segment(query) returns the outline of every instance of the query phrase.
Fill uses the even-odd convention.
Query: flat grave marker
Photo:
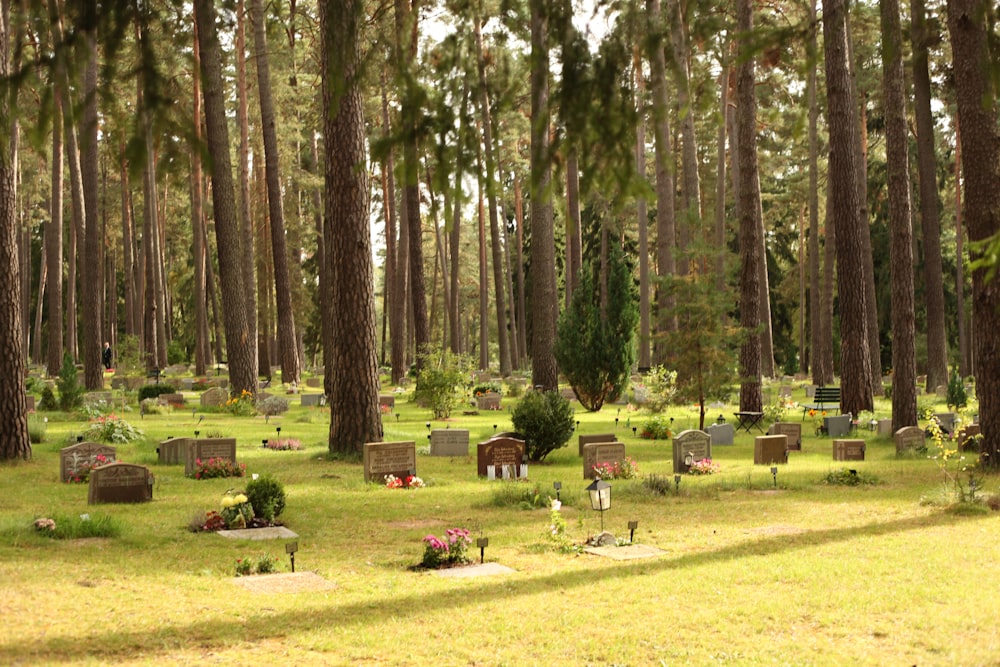
[[[430,456],[454,457],[458,456],[464,457],[469,455],[470,433],[467,429],[432,429],[430,436]]]

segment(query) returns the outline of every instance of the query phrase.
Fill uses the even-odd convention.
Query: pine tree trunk
[[[253,318],[248,302],[248,294],[253,288],[246,285],[242,269],[248,242],[242,235],[237,215],[236,199],[229,153],[230,141],[223,98],[225,91],[222,76],[222,54],[216,30],[214,0],[195,0],[195,12],[198,28],[198,37],[202,55],[202,83],[209,155],[213,158],[211,163],[213,206],[222,294],[226,307],[222,309],[226,338],[231,394],[238,396],[243,390],[256,395],[258,374],[256,350],[256,337],[250,323]]]
[[[255,276],[255,254],[251,206],[249,155],[251,150],[249,135],[249,118],[247,92],[245,22],[246,14],[244,0],[238,0],[237,7],[236,61],[237,69],[237,122],[240,130],[239,157],[239,196],[237,214],[243,254],[237,258],[239,269],[242,274],[242,282],[246,291],[243,297],[246,302],[245,314],[251,352],[255,358],[253,365],[259,373],[262,368],[269,376],[271,364],[266,360],[262,365],[259,356],[259,329],[257,321],[257,290]],[[221,267],[220,257],[220,273],[224,273]],[[253,382],[256,389],[257,378]],[[229,301],[223,296],[223,302]]]
[[[334,383],[330,398],[331,416],[329,447],[332,452],[361,453],[365,443],[382,441],[382,422],[378,402],[378,372],[376,350],[376,331],[368,195],[363,107],[359,77],[361,73],[361,53],[358,41],[363,33],[363,12],[355,0],[332,0],[320,5],[322,96],[326,158],[325,230],[331,239],[330,280],[334,318],[333,376],[341,380]]]
[[[636,211],[639,253],[639,286],[640,312],[638,346],[638,367],[640,372],[644,372],[651,368],[651,345],[649,255],[648,238],[648,208],[645,196],[639,195],[636,201]],[[641,183],[646,181],[646,152],[645,123],[646,106],[645,93],[645,80],[642,71],[641,51],[635,47],[634,54],[634,65],[637,109],[636,140],[635,152],[636,170]]]
[[[737,195],[739,200],[740,286],[740,325],[745,334],[740,351],[740,411],[762,411],[761,383],[761,357],[760,336],[755,334],[760,323],[761,269],[763,241],[761,232],[762,224],[758,217],[761,211],[756,142],[756,121],[755,70],[753,57],[748,54],[738,65],[736,100],[739,172],[740,177]],[[749,34],[753,28],[752,0],[740,0],[737,6],[738,28],[740,34]],[[747,47],[743,44],[740,51]]]
[[[886,123],[887,159],[890,225],[892,336],[892,346],[894,377],[892,400],[892,431],[917,424],[915,345],[912,240],[909,180],[907,123],[904,90],[904,74],[902,54],[902,38],[898,0],[882,0],[880,4],[881,14],[884,101]]]
[[[548,55],[547,45],[548,21],[545,0],[530,0],[531,24],[531,72],[530,77],[531,99],[531,138],[530,161],[531,185],[530,189],[532,310],[532,384],[545,390],[556,390],[558,386],[558,372],[554,354],[556,325],[559,309],[555,270],[549,127],[550,121]]]
[[[821,379],[823,338],[830,335],[831,331],[822,329],[824,301],[820,278],[819,217],[818,121],[819,111],[817,100],[818,84],[817,69],[819,65],[818,54],[818,25],[816,21],[816,0],[810,0],[810,28],[807,46],[807,60],[810,64],[807,80],[808,116],[808,189],[809,225],[808,254],[809,274],[809,309],[810,337],[808,359],[810,364],[802,371],[811,373],[813,384],[821,385]]]
[[[194,268],[195,352],[195,374],[200,377],[207,373],[208,342],[208,328],[206,294],[206,250],[203,243],[205,222],[203,209],[202,168],[200,151],[196,148],[191,150],[192,249]],[[195,34],[193,48],[194,66],[192,74],[193,80],[193,115],[196,146],[200,146],[202,141],[202,120],[200,88],[200,51]]]
[[[478,264],[479,272],[478,279],[479,309],[478,316],[479,340],[478,344],[479,352],[479,369],[483,371],[489,370],[488,282],[488,272],[485,231],[485,217],[483,196],[480,188],[477,210],[478,248]]]
[[[676,78],[676,98],[681,135],[681,147],[683,186],[682,190],[683,212],[677,220],[678,246],[681,250],[678,265],[680,275],[689,275],[689,261],[686,254],[691,251],[690,244],[697,227],[701,225],[702,219],[700,180],[698,170],[698,151],[695,132],[694,109],[690,87],[689,62],[685,17],[683,17],[679,0],[668,0],[671,38],[673,56],[671,60]]]
[[[99,172],[98,151],[97,74],[97,51],[96,34],[92,31],[85,35],[86,50],[88,58],[85,73],[85,102],[83,110],[81,134],[81,161],[85,214],[83,302],[83,344],[84,384],[87,389],[96,390],[103,388],[103,367],[101,361],[102,343],[99,339],[101,331],[100,285],[100,248],[102,241],[99,227],[98,194],[98,178]]]
[[[969,341],[965,303],[964,255],[964,236],[962,214],[961,187],[955,187],[955,213],[956,257],[960,259],[956,263],[956,313],[959,348],[959,371],[961,376],[965,378],[972,374],[971,348]],[[955,132],[955,157],[954,180],[956,184],[961,183],[961,134],[958,120],[956,116],[954,120]]]
[[[947,17],[953,56],[953,69],[959,121],[961,125],[961,141],[964,170],[965,207],[964,216],[970,242],[985,241],[1000,232],[1000,214],[996,202],[1000,187],[1000,134],[997,127],[996,93],[991,72],[988,68],[990,48],[986,18],[989,5],[982,0],[948,0]],[[972,271],[974,320],[973,325],[973,344],[982,437],[981,461],[987,468],[1000,468],[1000,335],[1000,280],[987,280],[988,267],[981,266]],[[982,249],[970,251],[970,259],[974,262],[982,257]]]
[[[54,377],[58,375],[62,364],[63,346],[63,275],[62,271],[63,239],[63,177],[64,163],[62,139],[62,116],[58,95],[53,101],[53,119],[52,138],[50,219],[45,225],[45,256],[49,274],[48,301],[48,333],[46,363],[48,376]]]
[[[848,56],[846,21],[847,6],[845,0],[824,0],[824,40],[830,145],[829,169],[833,220],[837,228],[837,277],[841,327],[841,412],[855,414],[872,409],[867,322],[867,298],[864,281],[862,227],[865,223],[865,205],[859,200],[860,188],[858,183],[859,165],[856,105],[853,99]]]
[[[719,78],[720,100],[720,109],[719,124],[717,129],[716,180],[715,223],[715,289],[721,294],[726,288],[726,261],[728,252],[726,240],[726,151],[726,115],[729,104],[729,88],[728,84],[729,72],[728,58],[725,52],[728,47],[728,43],[723,49],[723,54],[720,59],[720,74]]]
[[[523,341],[523,352],[519,366],[523,366],[530,354],[529,342],[527,335],[527,320],[525,290],[523,239],[524,227],[521,179],[515,175],[514,184],[516,235],[516,254],[517,273],[516,277],[517,301],[517,315],[516,319],[519,330],[519,340]]]

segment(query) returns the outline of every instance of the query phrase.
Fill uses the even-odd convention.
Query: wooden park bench
[[[829,409],[836,408],[839,415],[839,408],[841,397],[841,392],[840,387],[816,387],[813,398],[816,403],[810,404],[804,404],[802,418],[803,421],[809,410],[814,410],[823,411]]]

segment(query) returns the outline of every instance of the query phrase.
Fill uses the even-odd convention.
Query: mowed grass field
[[[124,414],[146,437],[118,448],[119,459],[150,466],[156,478],[151,504],[87,505],[87,486],[59,483],[59,451],[86,427],[86,420],[51,414],[46,441],[35,446],[31,462],[0,466],[0,664],[443,665],[847,665],[1000,665],[1000,523],[997,512],[949,506],[949,489],[937,462],[921,455],[897,456],[892,441],[861,430],[868,442],[865,462],[834,463],[830,438],[814,436],[814,418],[803,422],[803,448],[772,478],[769,466],[753,466],[753,437],[741,432],[733,445],[713,448],[720,474],[683,477],[678,490],[658,496],[641,479],[612,481],[612,507],[604,516],[606,528],[622,538],[630,521],[638,521],[635,542],[662,550],[659,557],[627,561],[557,551],[549,538],[550,512],[518,501],[551,495],[558,480],[570,537],[578,543],[599,531],[600,517],[589,508],[576,437],[541,464],[530,464],[528,482],[490,482],[476,477],[475,443],[511,428],[508,397],[502,411],[431,421],[432,428],[469,428],[470,457],[440,458],[418,452],[417,473],[428,485],[420,490],[393,490],[364,482],[361,461],[332,457],[327,450],[328,412],[294,405],[281,417],[235,417],[194,408],[161,415]],[[270,473],[283,483],[288,497],[282,523],[299,535],[295,570],[313,572],[328,584],[300,592],[254,592],[234,580],[235,560],[270,552],[288,572],[284,541],[235,541],[187,529],[193,517],[217,508],[225,491],[242,487],[241,479],[188,480],[181,467],[157,464],[157,441],[195,431],[237,438],[239,459],[251,473]],[[510,567],[513,573],[474,578],[447,578],[410,568],[421,560],[424,536],[458,526],[490,538],[485,561]],[[672,442],[640,440],[631,431],[649,416],[617,405],[589,414],[576,405],[580,433],[615,432],[644,476],[672,476]],[[112,516],[124,529],[116,539],[53,540],[34,533],[33,519],[77,516]],[[397,413],[385,415],[385,440],[412,440],[426,448],[430,413],[397,397]],[[825,484],[827,474],[848,466],[878,483],[853,487]],[[304,444],[303,451],[278,452],[260,448],[276,429]],[[695,409],[674,408],[675,430],[698,427]],[[1000,477],[982,478],[979,494],[1000,494]],[[709,414],[733,419],[732,405]],[[785,419],[798,422],[802,412],[793,409]]]

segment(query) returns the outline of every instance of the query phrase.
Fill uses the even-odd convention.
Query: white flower
[[[89,513],[85,513],[80,515],[81,522],[82,521],[90,521],[90,517]]]
[[[551,502],[551,509],[554,511],[560,511],[561,507],[561,501],[557,499],[552,499]]]

